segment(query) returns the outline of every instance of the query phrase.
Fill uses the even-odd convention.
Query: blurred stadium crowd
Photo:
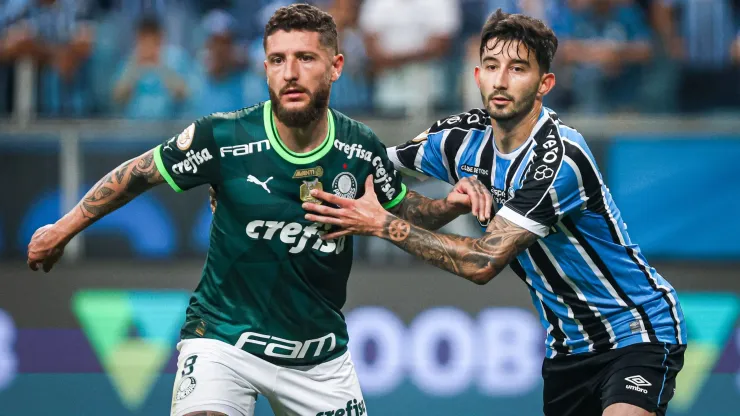
[[[591,114],[721,112],[740,110],[740,0],[308,0],[332,13],[339,27],[342,52],[347,56],[344,74],[333,90],[333,106],[347,113],[399,117],[480,106],[480,98],[471,73],[478,59],[477,35],[487,15],[498,8],[539,17],[553,27],[561,42],[555,66],[558,86],[545,103],[559,110]],[[276,8],[293,2],[286,0],[0,0],[0,115],[12,114],[18,93],[32,93],[39,117],[157,119],[194,118],[213,112],[239,108],[268,98],[263,72],[262,29]],[[32,68],[33,92],[16,88],[21,68]]]

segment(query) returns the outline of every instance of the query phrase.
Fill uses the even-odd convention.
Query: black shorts
[[[631,404],[661,416],[665,415],[669,401],[673,396],[676,384],[676,376],[683,366],[685,345],[643,343],[604,352],[579,354],[544,360],[542,371],[544,382],[544,415],[549,416],[601,416],[604,409],[614,403],[624,403]]]

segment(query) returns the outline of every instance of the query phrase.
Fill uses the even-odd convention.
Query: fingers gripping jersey
[[[424,133],[413,140],[388,150],[389,157],[401,171],[454,183],[465,176],[475,176],[491,190],[497,214],[541,237],[538,241],[511,263],[512,269],[526,282],[547,334],[547,356],[607,350],[642,342],[686,343],[686,327],[676,293],[669,283],[648,264],[637,245],[630,240],[626,227],[584,139],[576,130],[564,125],[552,111],[544,108],[529,139],[512,153],[503,154],[496,148],[487,112],[481,108],[438,121]]]
[[[218,203],[210,231],[210,244],[201,280],[191,299],[182,333],[183,338],[207,337],[222,340],[277,364],[303,365],[324,362],[346,352],[347,330],[341,310],[346,298],[346,286],[351,266],[353,246],[351,236],[322,242],[321,235],[329,231],[326,225],[307,222],[301,203],[311,200],[310,190],[318,188],[346,198],[360,198],[364,193],[365,178],[372,174],[375,191],[381,203],[389,209],[404,198],[406,191],[382,144],[369,128],[331,109],[328,114],[329,130],[325,140],[314,151],[298,154],[284,146],[275,127],[268,103],[229,113],[217,113],[199,120],[158,147],[155,153],[156,166],[174,190],[183,191],[204,184],[212,184],[218,191]]]

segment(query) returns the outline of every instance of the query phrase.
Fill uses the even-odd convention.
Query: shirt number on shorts
[[[194,369],[194,365],[197,359],[197,355],[194,355],[187,358],[184,363],[182,372],[182,376],[187,376],[193,373]]]

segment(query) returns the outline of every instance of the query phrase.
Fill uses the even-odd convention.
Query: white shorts
[[[217,411],[230,416],[253,416],[258,394],[267,398],[276,416],[362,416],[367,414],[359,382],[349,351],[331,361],[311,366],[278,366],[221,341],[209,339],[188,339],[180,342],[177,347],[179,351],[178,366],[174,387],[171,410],[171,416],[183,416],[194,411]]]

